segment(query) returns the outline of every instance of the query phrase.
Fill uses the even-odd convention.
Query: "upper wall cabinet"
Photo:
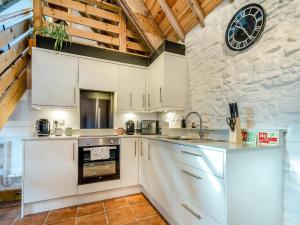
[[[79,88],[81,89],[112,92],[116,91],[116,86],[117,70],[118,66],[115,64],[107,62],[95,60],[79,58]]]
[[[133,67],[129,66],[120,65],[118,66],[117,81],[117,110],[121,111],[123,110],[128,111],[126,110],[141,111],[146,111],[146,78],[147,70],[142,68]]]
[[[186,57],[165,52],[151,64],[147,78],[147,109],[151,111],[174,110],[184,110],[186,107],[186,90],[188,69]]]
[[[69,107],[79,107],[78,77],[78,58],[67,55],[61,53],[57,53],[53,51],[43,50],[34,48],[32,55],[32,105],[36,106],[40,106]]]

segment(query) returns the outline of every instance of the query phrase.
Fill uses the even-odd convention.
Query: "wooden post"
[[[126,29],[127,31],[126,22],[126,17],[124,12],[121,8],[120,11],[120,16],[119,29],[120,27],[119,40],[120,41],[119,50],[122,52],[126,52],[127,50],[126,46],[127,44],[127,38]]]
[[[33,23],[34,29],[37,29],[42,26],[42,0],[33,0]]]

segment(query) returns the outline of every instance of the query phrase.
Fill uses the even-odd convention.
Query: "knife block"
[[[239,117],[237,118],[236,119],[235,129],[233,132],[230,128],[229,133],[229,142],[232,143],[242,143],[242,133],[240,119]]]

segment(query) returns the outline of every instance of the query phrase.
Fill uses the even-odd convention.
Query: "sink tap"
[[[205,133],[203,128],[202,119],[201,115],[197,112],[191,112],[187,114],[186,118],[186,122],[187,122],[189,117],[194,114],[198,116],[199,117],[199,121],[200,125],[199,126],[199,131],[200,141],[204,141],[204,135]]]

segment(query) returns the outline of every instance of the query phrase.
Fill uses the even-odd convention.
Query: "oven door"
[[[84,148],[79,148],[79,161],[78,182],[79,185],[93,183],[120,179],[120,171],[119,146],[96,146],[92,147]],[[109,151],[108,155],[105,156],[105,152],[106,151]],[[100,150],[96,151],[95,152],[95,148]],[[102,150],[103,149],[105,150],[103,153]]]

